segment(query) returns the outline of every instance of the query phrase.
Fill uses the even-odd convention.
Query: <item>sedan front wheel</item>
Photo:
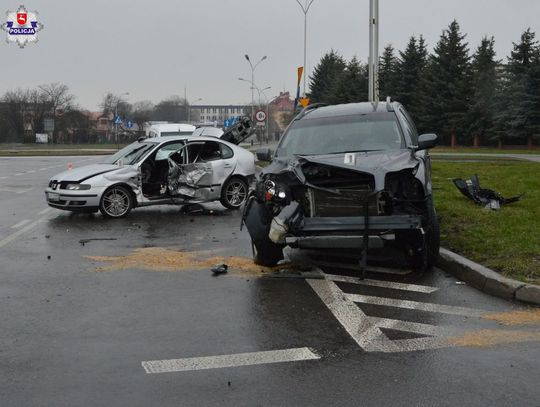
[[[130,212],[133,206],[133,199],[129,191],[124,186],[114,186],[105,191],[101,198],[99,208],[104,217],[111,218],[119,218],[127,216]]]
[[[221,197],[220,201],[222,205],[229,209],[237,209],[241,207],[245,202],[247,198],[248,192],[248,184],[242,179],[237,177],[233,177],[226,181],[222,188]]]

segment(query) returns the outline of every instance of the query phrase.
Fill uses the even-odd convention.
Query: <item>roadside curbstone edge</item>
[[[441,248],[438,261],[437,266],[469,284],[469,285],[486,293],[500,298],[523,301],[532,304],[540,305],[540,286],[528,284],[501,276],[500,274],[486,267],[476,263],[466,258],[447,249]]]

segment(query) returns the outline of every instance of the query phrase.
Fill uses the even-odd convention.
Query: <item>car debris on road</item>
[[[499,210],[501,206],[519,201],[524,194],[523,193],[510,198],[503,197],[499,192],[489,189],[480,188],[479,176],[475,174],[466,180],[460,178],[456,178],[452,180],[457,189],[465,196],[473,201],[477,204],[485,207],[486,209]]]

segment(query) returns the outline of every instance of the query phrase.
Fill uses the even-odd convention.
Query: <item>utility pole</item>
[[[304,59],[303,66],[304,70],[303,75],[304,73],[303,82],[303,96],[306,97],[306,81],[307,71],[306,67],[307,55],[307,15],[312,4],[315,0],[305,0],[304,4],[301,3],[300,0],[296,0],[301,8],[304,15]]]
[[[379,0],[370,0],[369,33],[369,57],[368,61],[369,69],[369,101],[375,103],[379,102],[379,85],[378,81],[379,57]]]
[[[203,100],[202,98],[198,98],[198,99],[190,103],[187,102],[187,98],[186,101],[187,106],[188,110],[188,123],[192,122],[191,121],[191,112],[192,104],[196,103]]]

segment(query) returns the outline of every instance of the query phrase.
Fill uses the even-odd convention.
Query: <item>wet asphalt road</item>
[[[222,210],[219,205],[209,206],[213,213],[183,214],[176,207],[159,207],[135,210],[127,219],[108,221],[97,215],[77,215],[46,209],[42,190],[49,177],[66,168],[68,161],[78,165],[97,161],[96,157],[56,158],[0,158],[0,308],[2,312],[0,335],[0,406],[343,406],[360,405],[423,406],[453,405],[476,406],[540,406],[540,326],[536,324],[507,326],[484,317],[492,313],[521,311],[528,307],[492,298],[458,282],[439,269],[428,275],[402,274],[393,269],[373,269],[365,283],[347,277],[356,274],[346,265],[327,265],[337,259],[323,252],[309,258],[305,254],[289,253],[297,262],[323,261],[326,279],[261,278],[259,270],[237,270],[215,278],[199,260],[211,256],[232,256],[230,264],[252,256],[247,233],[239,231],[239,213]],[[196,366],[217,367],[220,359],[195,359],[222,355],[240,366],[195,370]],[[301,360],[276,363],[280,354],[261,352],[283,350]],[[158,361],[155,373],[148,373],[143,362]],[[180,251],[194,254],[191,260],[175,256]],[[114,262],[84,256],[116,257]],[[338,262],[354,264],[341,255]],[[98,271],[114,264],[117,270]],[[115,239],[88,241],[81,245],[80,239]]]

